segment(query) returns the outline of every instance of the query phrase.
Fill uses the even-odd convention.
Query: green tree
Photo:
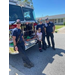
[[[15,0],[17,1],[21,1],[28,4],[32,7],[33,7],[33,3],[32,0]]]
[[[65,25],[65,22],[62,24]]]

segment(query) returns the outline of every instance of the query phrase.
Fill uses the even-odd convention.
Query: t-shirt
[[[53,32],[53,28],[54,24],[53,22],[48,22],[50,23],[45,23],[46,31],[47,32]]]
[[[34,26],[38,25],[36,24],[38,23],[34,23]]]
[[[39,25],[41,24],[37,25],[36,30],[38,30],[38,28],[41,28],[41,32],[44,34],[45,33],[44,29],[45,25],[43,24]]]
[[[20,40],[18,41],[23,42],[22,35],[23,37],[23,32],[22,34],[21,31],[21,29],[15,28],[14,28],[12,32],[12,36],[15,36],[16,38],[16,42],[17,42],[19,35],[20,35]],[[21,36],[20,34],[21,33]]]
[[[42,33],[40,32],[41,33],[37,32],[38,40],[41,40],[42,38]]]

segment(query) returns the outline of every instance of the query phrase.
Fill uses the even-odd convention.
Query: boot
[[[53,47],[52,46],[53,50],[57,50]]]
[[[48,45],[47,48],[50,48],[52,46]]]
[[[31,62],[28,64],[32,67],[34,67],[34,64]]]
[[[46,47],[41,48],[44,50],[46,50]]]
[[[30,64],[24,63],[24,67],[31,68],[31,66],[29,65]]]

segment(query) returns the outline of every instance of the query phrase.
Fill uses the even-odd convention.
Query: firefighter
[[[39,23],[36,28],[37,32],[39,28],[41,28],[42,36],[42,49],[46,50],[47,46],[45,40],[45,24],[42,23],[42,18],[41,20],[40,18]]]
[[[26,67],[30,68],[34,66],[34,65],[29,59],[26,54],[25,49],[25,42],[23,36],[23,34],[20,28],[21,24],[21,22],[18,18],[16,21],[16,23],[17,27],[13,29],[13,34],[12,32],[14,46],[14,50],[19,51],[19,53],[21,56],[25,67]]]
[[[55,26],[53,22],[50,22],[48,18],[46,19],[45,20],[46,23],[45,24],[47,37],[48,45],[48,47],[51,47],[50,41],[49,37],[51,37],[51,41],[53,50],[55,50],[55,48],[54,37],[53,33],[55,32]]]

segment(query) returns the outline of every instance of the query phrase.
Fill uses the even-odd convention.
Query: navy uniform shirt
[[[19,36],[20,35],[20,39],[19,41],[22,43],[24,43],[23,40],[22,35],[23,37],[23,32],[22,34],[21,31],[21,29],[15,28],[14,28],[12,32],[12,36],[15,36],[16,38],[15,42],[16,41],[17,42]],[[21,36],[20,34],[21,33]]]
[[[38,30],[38,28],[41,28],[41,32],[44,34],[45,33],[44,29],[45,25],[43,24],[40,25],[40,24],[36,26],[36,30]]]
[[[46,30],[46,32],[53,32],[53,27],[55,26],[54,23],[50,22],[45,24]]]

